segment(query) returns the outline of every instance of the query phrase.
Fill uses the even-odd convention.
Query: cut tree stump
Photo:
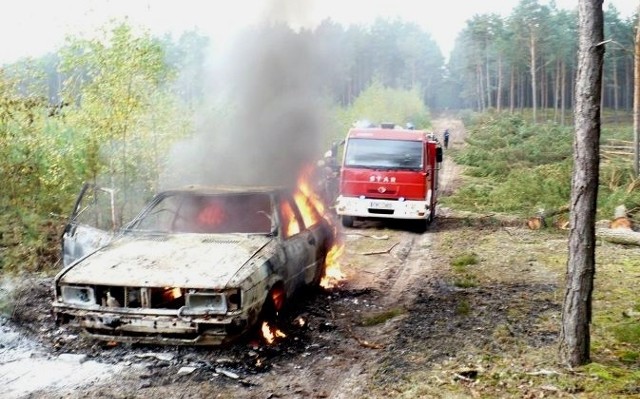
[[[569,212],[569,206],[567,205],[562,207],[545,211],[539,211],[537,215],[530,217],[526,222],[528,228],[532,230],[538,230],[548,225],[546,219],[551,217]],[[566,227],[565,225],[560,228]]]

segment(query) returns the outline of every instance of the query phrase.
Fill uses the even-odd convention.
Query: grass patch
[[[463,288],[472,288],[477,286],[478,285],[477,278],[473,275],[466,273],[468,274],[465,274],[460,276],[456,276],[454,279],[454,284],[456,287]]]
[[[406,313],[406,310],[403,308],[393,308],[388,310],[365,317],[361,320],[361,325],[366,327],[378,325],[382,324],[389,320]]]
[[[454,270],[461,271],[465,270],[465,266],[473,265],[478,263],[478,259],[476,254],[463,254],[452,259],[450,263]]]
[[[456,308],[456,314],[464,316],[468,315],[471,311],[471,306],[468,300],[464,299],[462,299],[457,303]]]
[[[624,351],[624,352],[620,354],[619,358],[621,362],[626,363],[639,363],[640,361],[640,354],[639,352],[631,351]]]
[[[450,263],[452,267],[454,276],[453,284],[457,287],[462,288],[467,288],[476,287],[478,283],[476,276],[468,270],[468,266],[478,264],[479,262],[477,255],[473,253],[466,253],[458,256],[451,260]]]
[[[614,336],[619,342],[634,344],[640,343],[640,322],[634,321],[630,321],[617,326],[613,328]]]

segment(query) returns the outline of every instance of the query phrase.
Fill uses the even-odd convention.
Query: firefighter
[[[445,129],[444,134],[444,148],[446,149],[448,148],[449,138],[450,134],[448,129]]]

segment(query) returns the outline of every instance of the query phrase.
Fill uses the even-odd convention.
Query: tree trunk
[[[482,65],[478,60],[476,67],[476,76],[478,88],[478,95],[480,106],[481,112],[486,110],[484,83],[484,79]]]
[[[565,118],[566,96],[566,66],[564,60],[561,63],[561,74],[562,72],[561,79],[561,101],[560,106],[561,110],[560,119],[560,124],[564,126],[565,122]]]
[[[513,114],[515,107],[515,69],[512,65],[510,68],[510,95],[509,99],[510,105],[510,114]]]
[[[485,48],[486,55],[485,59],[486,83],[487,104],[487,108],[491,108],[493,106],[492,101],[491,85],[490,68],[489,52]]]
[[[561,66],[560,57],[556,61],[556,65],[554,78],[554,93],[553,98],[554,112],[554,116],[553,118],[554,122],[558,122],[559,105],[560,93],[560,86],[561,82],[560,78],[561,74],[560,69],[561,71]]]
[[[579,0],[579,42],[576,93],[574,153],[574,165],[572,177],[570,227],[565,296],[562,317],[562,327],[560,343],[560,353],[562,360],[571,366],[586,364],[590,359],[590,335],[591,305],[595,267],[595,222],[599,167],[600,105],[603,58],[604,53],[603,40],[603,21],[602,0]]]
[[[535,37],[533,33],[531,33],[530,38],[530,55],[531,59],[530,64],[531,86],[532,113],[533,124],[537,123],[537,101],[536,97],[537,93],[536,80],[536,44]]]
[[[636,232],[631,230],[626,230],[603,228],[599,228],[597,231],[597,237],[606,241],[619,244],[640,246],[640,232]]]
[[[618,122],[618,110],[619,106],[618,99],[619,94],[618,89],[618,75],[617,71],[618,67],[617,64],[617,60],[614,56],[612,60],[613,64],[613,97],[614,119],[617,124]]]
[[[498,72],[497,81],[497,90],[496,107],[498,112],[501,112],[502,94],[503,87],[502,89],[503,81],[502,60],[502,56],[500,53],[498,56],[498,67],[497,74]]]
[[[634,83],[633,106],[633,120],[634,142],[634,169],[636,177],[640,175],[640,141],[639,137],[640,133],[640,18],[636,29],[634,60]],[[637,10],[640,12],[640,5]]]

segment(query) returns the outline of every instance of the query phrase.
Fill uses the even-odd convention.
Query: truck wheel
[[[422,219],[418,220],[414,220],[414,230],[415,232],[420,234],[425,233],[428,229],[430,223],[430,219]]]
[[[354,221],[354,217],[352,216],[343,215],[342,217],[341,215],[341,222],[344,227],[353,227]]]

